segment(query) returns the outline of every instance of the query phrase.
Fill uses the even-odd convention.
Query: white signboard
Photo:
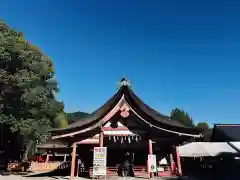
[[[107,170],[106,166],[107,148],[105,147],[94,147],[93,165],[93,176],[106,176],[106,168]]]
[[[148,155],[148,172],[156,172],[157,171],[156,160],[156,155]]]

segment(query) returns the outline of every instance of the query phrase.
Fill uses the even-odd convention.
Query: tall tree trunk
[[[31,151],[35,144],[35,141],[31,140],[29,140],[29,141],[26,148],[23,156],[23,160],[26,161],[28,160],[28,155],[30,151]]]

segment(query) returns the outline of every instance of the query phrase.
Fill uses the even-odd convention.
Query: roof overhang
[[[124,94],[123,94],[119,101],[116,104],[111,110],[111,111],[106,114],[105,115],[105,116],[96,123],[86,128],[72,132],[58,135],[53,136],[52,139],[56,139],[68,137],[72,137],[77,135],[86,133],[92,130],[97,128],[101,129],[105,123],[106,124],[118,111],[120,111],[123,106],[127,106],[130,111],[143,122],[149,125],[149,127],[159,130],[169,133],[175,134],[181,136],[187,136],[195,138],[199,138],[202,137],[202,134],[193,134],[182,132],[175,131],[161,127],[149,122],[135,111],[133,107],[131,107],[129,103],[127,101]]]
[[[223,142],[236,141],[236,142],[240,141],[240,124],[215,124],[213,130],[211,140],[217,142]]]

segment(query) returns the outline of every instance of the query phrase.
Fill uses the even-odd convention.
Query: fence
[[[47,162],[49,163],[41,162],[34,162],[32,161],[30,166],[28,170],[28,171],[37,172],[51,171],[57,169],[63,169],[68,168],[70,164],[66,162]],[[9,163],[8,166],[8,170],[13,171],[18,170],[22,170],[22,169],[19,163],[15,162],[16,163]]]

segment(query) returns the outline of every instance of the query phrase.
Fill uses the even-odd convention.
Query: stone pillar
[[[148,143],[149,147],[149,155],[152,155],[153,153],[152,141],[149,137]],[[154,177],[154,173],[152,172],[150,172],[150,178],[153,178]],[[148,161],[148,163],[149,163],[149,162]],[[148,166],[149,166],[149,165],[148,164]]]
[[[67,160],[67,154],[64,154],[64,162],[68,161]]]
[[[73,180],[74,178],[75,170],[75,166],[76,162],[75,164],[76,158],[76,142],[74,142],[72,148],[73,146],[72,152],[72,156],[71,169],[70,180]]]

